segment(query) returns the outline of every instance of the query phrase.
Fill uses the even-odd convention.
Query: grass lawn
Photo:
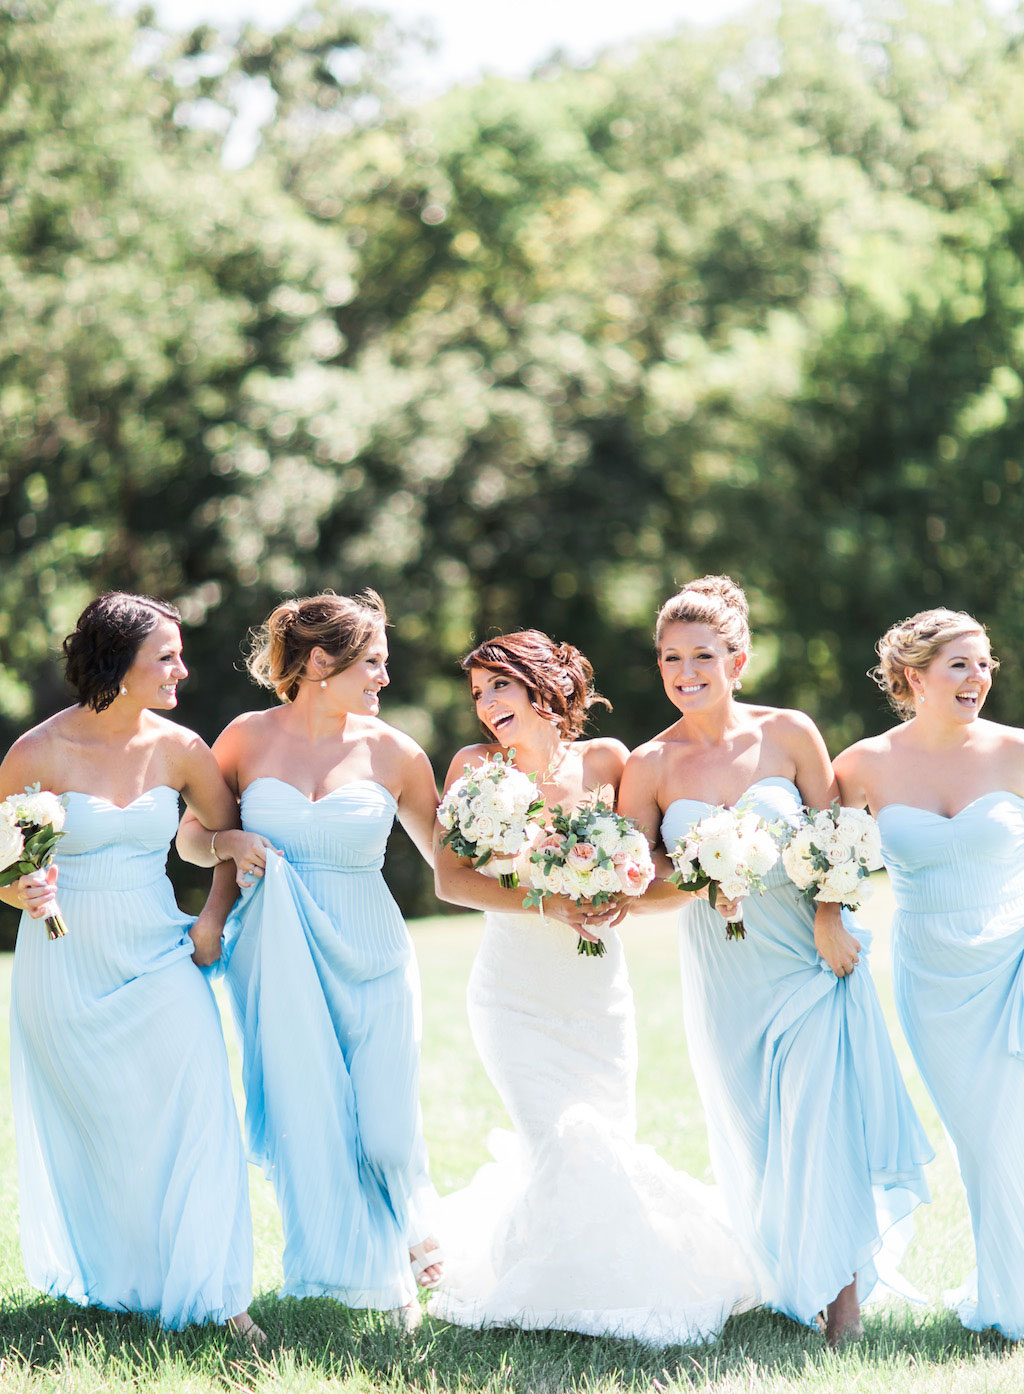
[[[226,1391],[465,1391],[553,1394],[570,1390],[712,1390],[740,1394],[768,1391],[876,1390],[894,1394],[1024,1390],[1024,1354],[993,1334],[972,1335],[939,1305],[943,1289],[958,1284],[973,1262],[965,1204],[941,1129],[912,1066],[892,1010],[885,938],[890,903],[881,887],[867,917],[877,935],[872,965],[912,1094],[939,1155],[929,1172],[934,1204],[918,1211],[917,1234],[902,1268],[910,1280],[933,1297],[931,1307],[897,1305],[868,1308],[865,1340],[835,1355],[815,1335],[769,1313],[751,1313],[730,1321],[721,1340],[712,1346],[650,1351],[633,1343],[550,1333],[471,1332],[426,1320],[413,1336],[397,1335],[373,1314],[350,1313],[327,1300],[277,1301],[282,1236],[272,1193],[261,1175],[250,1169],[256,1242],[255,1314],[271,1338],[264,1354],[256,1358],[215,1328],[168,1334],[140,1319],[115,1316],[37,1297],[25,1288],[17,1237],[17,1199],[13,1131],[6,1069],[0,1073],[0,1388],[5,1391]],[[413,926],[423,979],[425,1007],[423,1102],[435,1180],[443,1193],[463,1183],[486,1156],[484,1141],[489,1128],[508,1122],[472,1048],[464,1012],[465,982],[480,931],[478,916],[425,920]],[[651,918],[629,921],[624,928],[638,1010],[641,1055],[640,1136],[675,1164],[709,1180],[702,1111],[688,1066],[681,1020],[672,922]],[[12,960],[0,957],[0,993],[6,1009]],[[227,1033],[237,1080],[237,1054],[230,1025]],[[595,1224],[614,1223],[614,1217],[595,1215]]]

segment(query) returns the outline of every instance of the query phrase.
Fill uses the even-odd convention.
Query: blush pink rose
[[[617,854],[612,858],[622,891],[630,895],[640,895],[645,888],[645,877],[639,865],[625,854]]]
[[[566,856],[566,864],[576,870],[585,871],[596,865],[598,856],[598,848],[592,844],[578,841]]]
[[[543,854],[561,854],[563,850],[563,842],[562,838],[555,834],[551,834],[543,839],[536,847],[535,850]]]

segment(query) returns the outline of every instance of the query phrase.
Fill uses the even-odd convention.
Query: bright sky
[[[636,39],[668,34],[684,23],[710,24],[752,7],[751,0],[614,0],[488,0],[369,0],[368,7],[391,13],[403,25],[425,20],[439,39],[439,49],[415,69],[425,88],[436,91],[486,70],[520,77],[559,48],[574,60],[587,60],[603,48]],[[301,7],[300,0],[155,0],[162,22],[182,29],[203,21],[225,24],[250,18],[267,25],[279,24]],[[777,8],[776,0],[755,0],[771,12]]]

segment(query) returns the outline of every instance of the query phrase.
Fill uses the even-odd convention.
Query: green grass
[[[927,1309],[898,1304],[867,1309],[865,1340],[835,1355],[815,1335],[767,1312],[731,1319],[720,1341],[711,1346],[650,1351],[633,1343],[555,1333],[471,1332],[428,1320],[411,1336],[399,1336],[374,1314],[350,1313],[327,1300],[279,1301],[281,1231],[273,1196],[261,1175],[250,1169],[256,1243],[255,1314],[271,1338],[264,1354],[254,1358],[221,1331],[207,1328],[169,1334],[138,1318],[119,1317],[39,1297],[25,1288],[17,1237],[14,1144],[6,1071],[0,1079],[0,1383],[3,1392],[148,1390],[156,1394],[251,1391],[267,1394],[322,1391],[486,1391],[490,1394],[559,1394],[563,1391],[712,1390],[727,1394],[774,1394],[787,1391],[873,1390],[896,1394],[953,1394],[1024,1389],[1024,1354],[991,1333],[974,1336],[938,1305],[943,1289],[959,1282],[973,1262],[964,1200],[940,1126],[912,1067],[893,1015],[885,938],[890,903],[881,889],[869,913],[877,934],[872,966],[912,1094],[939,1155],[929,1174],[934,1204],[918,1211],[917,1234],[903,1266],[907,1277],[934,1298]],[[413,927],[423,978],[425,1009],[423,1100],[435,1179],[442,1193],[463,1183],[484,1158],[487,1131],[508,1121],[473,1051],[465,1018],[464,989],[481,926],[477,916],[422,921]],[[639,1102],[640,1134],[674,1164],[710,1180],[701,1106],[688,1067],[680,1010],[673,924],[654,917],[626,923],[625,933],[638,1009],[641,1052]],[[10,957],[0,958],[0,997],[9,995]],[[230,1027],[227,1032],[237,1081],[237,1055]]]

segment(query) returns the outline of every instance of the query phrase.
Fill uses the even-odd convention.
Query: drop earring
[[[320,682],[321,689],[326,689],[327,685],[326,679],[322,679]]]
[[[127,690],[126,686],[122,684],[120,687],[120,695],[123,696],[127,695]]]
[[[742,681],[738,678],[733,681],[733,691],[739,691],[742,687]]]

